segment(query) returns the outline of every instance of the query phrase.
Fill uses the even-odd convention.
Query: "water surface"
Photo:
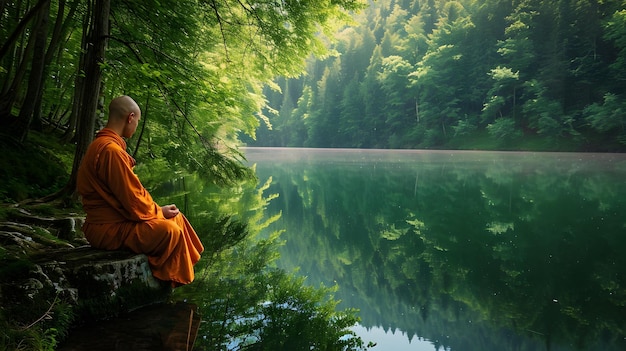
[[[282,217],[270,230],[285,229],[279,265],[288,270],[298,269],[310,284],[338,285],[337,298],[341,300],[340,308],[354,307],[360,309],[361,324],[354,329],[366,340],[379,343],[373,350],[626,350],[626,154],[530,153],[451,151],[402,151],[314,149],[249,148],[244,151],[262,183],[271,177],[272,185],[267,192],[280,194],[268,208],[268,216],[282,211]]]

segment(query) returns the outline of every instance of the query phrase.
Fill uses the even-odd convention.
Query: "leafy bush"
[[[487,126],[487,129],[490,135],[491,135],[498,139],[505,141],[509,141],[522,136],[521,131],[517,130],[515,125],[515,121],[510,118],[500,118],[495,121]]]

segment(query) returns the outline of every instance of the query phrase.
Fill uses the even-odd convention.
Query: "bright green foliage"
[[[408,75],[413,69],[410,63],[404,60],[399,56],[387,56],[382,61],[382,71],[376,76],[381,85],[381,89],[385,94],[386,101],[384,114],[386,118],[384,122],[390,137],[397,136],[402,134],[402,129],[416,121],[413,112],[415,109],[414,99],[411,99],[409,87]],[[390,139],[390,146],[395,148],[405,146],[403,141],[395,139],[392,143]]]
[[[603,103],[590,105],[584,111],[585,118],[590,124],[592,128],[602,133],[617,136],[617,140],[622,144],[626,144],[626,102],[613,94],[606,94]]]
[[[527,117],[529,126],[534,129],[540,134],[545,134],[548,138],[552,137],[554,138],[566,135],[579,135],[573,128],[572,123],[573,119],[562,110],[562,105],[550,98],[548,93],[541,83],[535,80],[531,80],[524,85],[526,102],[523,107],[523,112]]]
[[[501,108],[503,108],[506,104],[507,98],[514,100],[516,87],[519,77],[519,72],[514,72],[508,68],[499,66],[491,70],[490,75],[494,82],[494,87],[487,93],[491,95],[483,110],[484,119],[490,119],[491,116],[502,116]],[[512,108],[515,108],[514,103]]]
[[[582,113],[590,106],[602,104],[608,92],[623,100],[624,92],[626,14],[623,2],[615,0],[598,2],[580,1],[541,1],[465,0],[395,1],[373,1],[363,15],[354,16],[359,24],[338,33],[338,44],[331,46],[340,56],[312,63],[304,86],[326,85],[328,77],[338,77],[336,90],[343,92],[343,110],[335,111],[327,106],[336,103],[335,96],[324,95],[312,88],[312,103],[305,107],[308,118],[306,135],[293,145],[401,148],[463,146],[456,138],[480,137],[498,118],[509,118],[515,123],[501,121],[515,131],[491,134],[497,139],[504,134],[538,138],[554,145],[564,141],[577,140],[582,143],[585,137],[596,138],[598,133],[605,134],[604,142],[593,146],[593,150],[614,150],[621,137],[590,125]],[[274,133],[263,134],[257,145],[282,145],[273,141],[280,138],[279,120],[269,119],[276,127]],[[354,59],[353,52],[369,56],[369,66],[355,71],[366,58]],[[270,99],[270,106],[278,108],[282,101]],[[412,70],[395,70],[399,62]],[[588,150],[589,145],[581,145],[579,150]]]
[[[520,137],[521,133],[516,129],[514,120],[510,118],[499,118],[492,123],[487,126],[487,129],[490,134],[499,139],[505,140],[507,141],[516,137]]]
[[[338,142],[336,125],[341,105],[341,94],[340,85],[342,81],[342,77],[338,69],[340,65],[340,61],[335,61],[333,67],[325,69],[317,86],[316,93],[313,98],[314,104],[320,108],[311,112],[311,116],[304,122],[307,126],[308,132],[312,140],[320,141],[322,145],[326,145],[330,147],[336,147]],[[305,142],[305,146],[318,146],[316,144]]]
[[[266,101],[263,88],[278,76],[294,77],[304,70],[307,56],[327,54],[325,40],[350,18],[348,13],[363,8],[361,0],[306,1],[170,0],[127,1],[113,0],[6,1],[0,4],[0,122],[3,144],[14,150],[33,140],[31,129],[41,129],[49,139],[61,137],[67,143],[92,138],[94,131],[90,124],[96,119],[95,130],[104,126],[108,101],[121,94],[131,95],[142,108],[142,118],[135,136],[127,142],[129,151],[138,161],[136,171],[157,200],[163,200],[164,193],[190,216],[197,216],[193,222],[207,249],[206,258],[196,267],[205,274],[221,274],[218,278],[211,276],[211,288],[235,288],[244,302],[244,309],[228,316],[259,315],[262,302],[270,298],[278,309],[292,295],[295,316],[284,314],[297,331],[306,331],[305,341],[324,349],[357,349],[360,339],[351,337],[348,328],[358,321],[353,311],[335,312],[330,289],[311,289],[285,273],[265,268],[276,256],[277,235],[256,244],[254,234],[268,224],[259,218],[266,203],[250,195],[242,195],[241,179],[252,178],[253,170],[241,162],[243,157],[238,150],[241,134],[254,138]],[[26,158],[32,165],[5,170],[8,187],[0,188],[0,198],[9,201],[45,194],[57,189],[65,180],[64,167],[49,167],[54,179],[40,179],[46,169]],[[34,340],[23,347],[39,350],[53,349],[60,336],[53,323],[43,323],[35,335],[44,340]],[[84,71],[85,61],[96,47],[106,47],[103,60],[86,60],[102,74],[102,85],[83,90],[80,81],[98,76]],[[267,342],[291,343],[284,338],[273,338],[261,329],[251,326],[236,336],[250,332]],[[231,306],[226,298],[233,291],[223,290],[212,295],[214,306],[228,310]],[[20,189],[24,182],[13,180],[27,174],[35,165],[41,168],[33,177],[35,189]],[[94,114],[81,105],[85,96],[99,99],[98,111]],[[306,110],[285,104],[277,115],[292,115],[296,110],[305,121]],[[83,41],[91,36],[95,21],[107,35],[95,37],[99,45]],[[275,325],[281,325],[280,313],[268,307],[266,314]],[[25,309],[30,321],[42,316],[38,309]],[[0,347],[16,348],[2,336]],[[330,93],[339,91],[330,84],[320,89]],[[203,179],[186,188],[185,179]],[[188,200],[191,193],[205,196],[200,199]],[[228,335],[224,335],[215,345],[221,346]],[[308,100],[294,94],[294,102]],[[224,186],[221,194],[212,183]],[[54,323],[70,323],[64,319],[57,318]],[[182,191],[171,193],[182,182]],[[300,121],[295,127],[302,129],[304,122]],[[232,286],[221,284],[233,280]]]
[[[624,68],[626,67],[626,9],[621,9],[623,10],[617,11],[610,16],[605,23],[605,29],[604,38],[614,43],[617,50],[617,56],[614,61],[610,64],[611,74],[615,75],[616,81],[615,83],[621,82],[622,83],[626,80],[626,72]],[[624,93],[623,83],[621,89],[617,92]],[[615,89],[619,89],[616,85]]]
[[[32,126],[48,125],[66,129],[64,140],[72,140],[76,133],[93,134],[92,130],[79,130],[81,120],[89,120],[81,106],[77,106],[78,95],[95,94],[101,96],[96,130],[103,126],[108,102],[119,94],[132,95],[142,108],[143,120],[134,139],[129,142],[129,150],[142,163],[164,157],[171,168],[187,173],[196,172],[218,183],[225,183],[251,174],[239,165],[238,140],[241,134],[254,138],[259,122],[257,117],[266,103],[262,88],[277,76],[292,77],[301,73],[310,54],[322,55],[327,54],[322,35],[334,33],[338,25],[350,20],[348,13],[364,6],[359,0],[343,0],[330,2],[300,1],[163,1],[150,0],[137,2],[110,0],[109,26],[105,58],[99,65],[102,75],[101,91],[81,91],[78,83],[86,74],[81,69],[81,53],[89,52],[91,44],[81,49],[81,39],[88,29],[87,16],[93,6],[109,2],[104,0],[52,2],[49,11],[45,5],[51,2],[43,0],[30,4],[17,1],[0,6],[0,42],[4,43],[0,52],[0,123],[8,125],[19,134],[27,135],[30,121],[18,116],[29,85],[27,78],[32,74],[29,61],[39,56],[33,52],[34,41],[28,33],[35,30],[36,18],[48,18],[55,26],[49,32],[44,74],[41,84],[41,103],[36,106]],[[285,109],[283,114],[291,114],[292,109]]]

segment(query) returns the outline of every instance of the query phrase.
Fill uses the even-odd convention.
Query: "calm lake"
[[[358,307],[362,321],[354,330],[366,341],[376,342],[379,351],[418,350],[486,351],[491,350],[626,350],[626,154],[534,153],[492,152],[246,148],[245,153],[262,183],[271,177],[273,183],[266,194],[280,194],[269,204],[268,216],[282,211],[282,217],[269,230],[285,229],[279,266],[307,277],[310,285],[339,286],[335,297],[342,301],[338,308]]]

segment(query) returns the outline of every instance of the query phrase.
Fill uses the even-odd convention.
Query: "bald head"
[[[109,119],[124,119],[132,112],[139,113],[139,107],[135,101],[129,96],[124,95],[113,99],[109,105]]]
[[[137,103],[129,96],[124,95],[114,98],[109,105],[109,115],[107,123],[107,128],[110,128],[123,137],[129,138],[134,134],[141,116],[141,111]]]

